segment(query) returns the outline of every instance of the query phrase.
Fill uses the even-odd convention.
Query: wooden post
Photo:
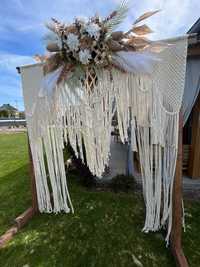
[[[29,164],[29,172],[31,180],[31,192],[32,202],[32,206],[29,208],[22,214],[15,219],[15,221],[18,227],[18,229],[22,228],[34,215],[34,214],[38,212],[38,206],[37,197],[36,184],[34,170],[33,162],[32,157],[30,145],[29,138],[27,134],[28,142],[28,146]]]
[[[28,139],[28,146],[29,160],[30,164],[29,165],[29,171],[31,179],[31,187],[32,203],[32,207],[36,213],[37,211],[38,213],[38,203],[37,198],[36,183],[34,169],[32,156],[31,151],[29,139],[29,136]]]
[[[176,261],[177,267],[189,267],[188,263],[183,251],[182,246],[182,223],[183,219],[182,198],[182,139],[183,121],[183,117],[181,112],[180,111],[179,120],[179,132],[178,147],[178,151],[176,167],[174,182],[173,197],[173,212],[172,210],[173,215],[172,228],[170,239],[170,244],[172,253]]]

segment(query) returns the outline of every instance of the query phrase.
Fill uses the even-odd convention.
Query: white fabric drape
[[[143,192],[146,208],[146,216],[144,228],[145,232],[157,230],[164,226],[169,230],[166,238],[168,242],[172,224],[172,200],[173,182],[176,163],[178,140],[178,125],[179,113],[182,101],[184,86],[187,49],[187,37],[171,40],[172,45],[159,54],[160,60],[155,63],[151,73],[123,73],[115,69],[112,70],[112,81],[109,71],[103,69],[96,72],[97,80],[89,90],[81,83],[72,85],[69,80],[56,86],[57,79],[60,69],[44,77],[41,64],[31,67],[21,68],[27,122],[35,172],[39,208],[41,212],[56,212],[73,210],[66,181],[63,154],[64,143],[69,141],[74,150],[76,155],[84,161],[83,152],[83,143],[85,147],[86,162],[91,172],[100,178],[107,164],[109,164],[112,118],[116,108],[120,136],[123,143],[128,140],[128,128],[131,127],[131,139],[132,149],[139,152],[142,172]],[[53,204],[49,198],[52,191]]]
[[[184,125],[185,125],[194,105],[197,98],[200,92],[200,59],[196,58],[190,58],[187,60],[186,75],[185,86],[183,100],[182,108],[183,114],[183,121]]]

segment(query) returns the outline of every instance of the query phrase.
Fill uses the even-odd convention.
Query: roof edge
[[[200,31],[200,17],[191,27],[188,31],[187,33],[199,33]],[[195,30],[198,28],[199,28],[199,31]]]

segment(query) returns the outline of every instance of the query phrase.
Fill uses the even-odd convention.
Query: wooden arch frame
[[[183,117],[180,111],[179,118],[179,130],[178,151],[175,175],[174,181],[173,202],[173,206],[172,210],[173,214],[172,227],[170,238],[170,246],[172,254],[176,262],[177,267],[189,267],[188,263],[183,251],[182,246],[182,221],[183,217],[182,200],[182,141],[183,121]],[[17,217],[14,221],[14,226],[10,228],[7,232],[0,237],[0,249],[5,246],[8,241],[12,239],[15,234],[36,214],[39,212],[38,208],[36,186],[33,162],[31,152],[29,141],[28,140],[29,162],[29,170],[31,181],[31,189],[32,205],[23,213]],[[20,73],[20,69],[21,68],[17,67],[18,73]]]

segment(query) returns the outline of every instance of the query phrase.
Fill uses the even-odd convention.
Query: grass
[[[70,177],[69,185],[72,199],[75,209],[75,214],[65,214],[53,215],[39,214],[32,219],[29,224],[25,226],[5,248],[0,251],[0,267],[79,267],[132,267],[175,267],[174,262],[169,250],[165,247],[165,243],[161,233],[145,234],[141,232],[144,219],[144,208],[142,198],[137,194],[128,193],[96,192],[89,191],[79,185],[74,177]],[[11,225],[14,218],[30,206],[31,199],[29,187],[27,147],[27,142],[25,134],[0,134],[0,235]],[[200,267],[199,231],[200,221],[200,208],[199,203],[186,201],[186,219],[187,231],[184,235],[184,247],[185,253],[189,259],[190,267]]]

